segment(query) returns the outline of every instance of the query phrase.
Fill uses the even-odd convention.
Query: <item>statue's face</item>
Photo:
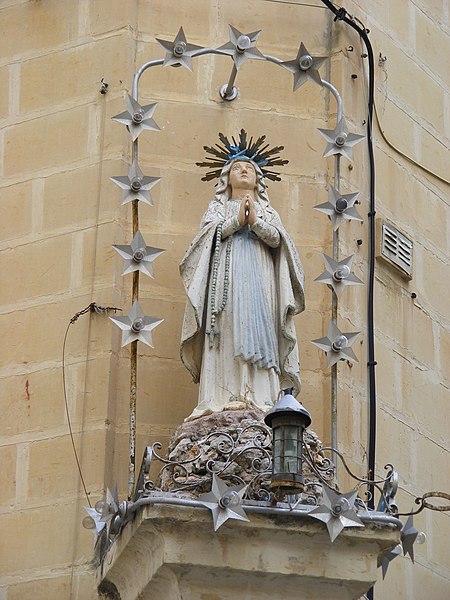
[[[252,164],[248,161],[237,161],[232,164],[229,174],[229,183],[232,189],[245,189],[254,190],[256,187],[256,172]]]

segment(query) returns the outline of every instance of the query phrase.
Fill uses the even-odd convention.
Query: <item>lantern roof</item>
[[[297,401],[293,395],[289,393],[285,393],[276,403],[270,411],[264,416],[264,421],[268,426],[272,427],[273,418],[280,416],[286,416],[295,415],[303,418],[305,428],[309,426],[312,421],[310,413],[305,409],[301,403]]]

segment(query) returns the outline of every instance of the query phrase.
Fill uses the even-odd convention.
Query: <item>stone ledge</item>
[[[97,573],[97,583],[105,598],[124,600],[148,599],[157,597],[172,600],[200,598],[203,592],[210,592],[215,600],[224,600],[244,598],[266,598],[272,589],[272,597],[301,600],[357,599],[368,590],[377,578],[377,560],[381,553],[399,543],[399,533],[392,524],[368,524],[365,528],[345,529],[332,544],[325,526],[305,516],[249,514],[250,522],[228,521],[214,534],[212,519],[208,510],[183,506],[142,506],[134,521],[126,526],[121,535],[109,549]]]

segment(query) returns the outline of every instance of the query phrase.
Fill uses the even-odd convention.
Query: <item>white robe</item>
[[[252,232],[247,227],[234,231],[240,204],[240,200],[212,201],[202,220],[200,231],[187,251],[180,266],[180,270],[188,298],[182,332],[181,358],[195,380],[200,382],[198,405],[189,419],[222,410],[227,404],[238,401],[268,410],[275,402],[281,388],[292,387],[296,394],[301,386],[293,316],[304,309],[303,272],[295,247],[282,225],[278,215],[270,205],[256,199],[257,223]],[[210,344],[211,303],[213,258],[219,222],[223,228],[218,265],[215,306],[220,307],[224,294],[227,246],[229,245],[229,280],[225,308],[217,315],[215,328],[218,332]]]

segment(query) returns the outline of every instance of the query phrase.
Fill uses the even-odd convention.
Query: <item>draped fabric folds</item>
[[[237,199],[221,202],[216,199],[211,202],[203,218],[200,230],[188,249],[180,265],[180,271],[188,299],[184,318],[180,352],[183,363],[190,372],[195,382],[200,382],[198,406],[188,419],[219,411],[231,402],[239,401],[258,406],[266,410],[273,405],[281,388],[292,387],[297,394],[300,387],[300,370],[293,317],[304,309],[303,272],[295,246],[285,230],[277,213],[269,204],[257,201],[258,235],[245,227],[232,234],[225,308],[217,316],[216,326],[218,333],[211,344],[208,335],[211,317],[212,265],[218,227],[237,215],[240,203]],[[227,240],[223,240],[218,258],[217,283],[215,287],[216,305],[221,305],[226,277],[226,254]],[[277,235],[264,241],[264,224]]]

